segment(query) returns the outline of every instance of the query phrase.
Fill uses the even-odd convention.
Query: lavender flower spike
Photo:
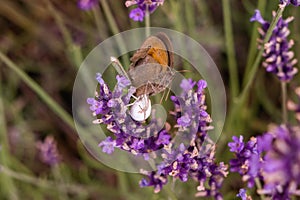
[[[144,18],[148,9],[149,13],[153,13],[156,9],[158,6],[163,5],[164,1],[165,0],[127,0],[125,3],[126,7],[131,7],[129,6],[137,5],[137,8],[134,9],[130,11],[129,17],[135,21],[143,21]]]
[[[258,194],[262,194],[269,198],[274,200],[289,199],[300,196],[300,172],[299,168],[300,162],[300,124],[294,126],[288,125],[282,125],[273,127],[270,131],[256,138],[252,138],[249,140],[241,151],[237,148],[233,148],[237,158],[231,160],[230,163],[231,171],[239,172],[242,176],[242,180],[248,183],[248,188],[253,187],[254,185],[254,179],[259,180],[264,187],[256,191]],[[243,199],[248,199],[244,190],[240,190],[239,196]],[[238,137],[234,137],[234,142],[229,145],[234,146],[233,144],[240,144],[242,141],[235,139]],[[234,145],[238,147],[243,145]]]
[[[89,10],[93,8],[95,5],[96,7],[97,1],[98,0],[78,0],[78,7],[83,10]]]
[[[215,145],[209,137],[208,131],[213,128],[210,124],[212,120],[206,110],[207,108],[205,101],[205,90],[207,83],[203,80],[196,82],[190,79],[183,79],[180,85],[182,91],[180,95],[170,97],[174,104],[174,110],[169,113],[175,118],[171,129],[161,129],[156,118],[152,118],[151,126],[144,126],[139,122],[132,119],[129,114],[127,105],[130,103],[130,98],[136,90],[130,86],[130,81],[120,75],[116,77],[117,83],[113,92],[109,89],[99,73],[95,75],[99,85],[95,97],[86,99],[92,113],[96,118],[94,124],[104,124],[113,136],[107,138],[98,145],[105,154],[112,154],[116,148],[126,151],[135,155],[142,155],[147,161],[150,157],[155,163],[158,171],[149,172],[141,169],[141,173],[148,176],[140,181],[140,187],[153,186],[155,193],[159,192],[168,181],[168,177],[172,177],[184,182],[190,178],[197,181],[199,185],[197,188],[196,196],[209,196],[218,199],[223,199],[220,191],[224,178],[228,175],[227,166],[223,163],[215,163]],[[174,142],[173,135],[181,135],[185,137],[178,144]]]
[[[287,38],[290,33],[288,26],[289,22],[293,21],[293,17],[288,17],[290,18],[284,19],[280,18],[274,29],[271,37],[269,41],[264,45],[263,42],[266,33],[270,26],[270,23],[264,20],[260,14],[259,10],[255,10],[255,14],[250,19],[251,22],[256,21],[263,25],[259,30],[261,37],[259,40],[260,46],[261,49],[263,44],[264,51],[263,56],[265,59],[263,65],[266,69],[266,71],[274,74],[281,80],[279,81],[289,82],[299,70],[293,66],[297,63],[297,59],[293,58],[294,56],[294,52],[290,50],[294,44],[294,41]],[[272,16],[275,17],[275,14]]]
[[[292,4],[292,5],[296,6],[300,6],[300,0],[280,0],[280,2],[281,4],[286,3],[286,5]]]
[[[236,196],[241,198],[243,200],[252,200],[252,197],[247,195],[246,192],[246,190],[242,188],[239,190],[239,192]]]
[[[61,158],[58,152],[55,140],[54,139],[52,136],[47,136],[43,143],[39,141],[36,145],[39,151],[39,155],[42,161],[46,164],[53,166],[59,163],[59,162]]]

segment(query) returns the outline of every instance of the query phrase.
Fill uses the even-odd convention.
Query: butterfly
[[[168,87],[172,80],[175,74],[173,70],[174,62],[173,47],[171,42],[168,36],[164,32],[160,32],[156,34],[149,37],[145,40],[141,46],[134,54],[130,59],[131,63],[127,73],[122,66],[117,60],[116,58],[112,58],[113,64],[117,70],[119,74],[121,74],[128,78],[136,89],[134,96],[135,100],[131,105],[130,113],[132,118],[137,121],[143,121],[150,116],[151,106],[151,102],[149,96],[154,95],[163,91]]]

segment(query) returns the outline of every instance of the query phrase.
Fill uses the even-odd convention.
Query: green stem
[[[145,19],[145,23],[146,33],[146,37],[149,37],[150,35],[150,16],[148,4],[146,8]]]
[[[261,190],[262,188],[262,186],[259,179],[257,178],[255,178],[256,188],[257,186],[258,190]],[[264,194],[260,194],[261,200],[265,200],[265,198]]]
[[[236,100],[234,100],[235,105],[234,105],[230,108],[232,109],[229,115],[229,124],[231,124],[233,119],[241,109],[245,102],[246,102],[247,96],[252,85],[255,77],[255,75],[258,69],[258,67],[262,58],[263,53],[264,49],[264,45],[268,42],[271,37],[273,31],[280,18],[281,17],[284,10],[285,6],[279,6],[279,8],[276,13],[275,18],[273,19],[271,24],[264,38],[262,47],[259,51],[253,65],[251,70],[249,73],[249,78],[243,90]]]
[[[103,35],[102,34],[101,19],[100,21],[101,16],[100,18],[99,6],[96,6],[92,8],[92,11],[94,16],[95,22],[99,36]]]
[[[43,179],[36,178],[32,176],[14,171],[0,164],[0,171],[8,176],[21,181],[24,182],[32,184],[37,186],[40,187],[52,189],[57,189],[60,191],[66,192],[66,191],[77,194],[84,193],[85,191],[84,187],[83,186],[67,184],[60,184],[56,182],[48,181],[47,181]]]
[[[230,0],[222,0],[223,10],[224,27],[226,43],[226,48],[228,60],[228,64],[230,77],[230,88],[232,99],[233,99],[238,95],[239,89],[239,82],[237,66],[234,44],[232,26],[231,15]]]
[[[285,7],[283,5],[282,7],[280,6],[277,12],[275,17],[272,22],[269,28],[263,41],[263,43],[262,47],[259,51],[257,56],[254,62],[252,69],[249,73],[249,80],[248,80],[246,85],[243,90],[241,95],[240,95],[239,99],[244,99],[243,97],[247,95],[250,88],[253,83],[254,79],[256,73],[262,57],[264,51],[264,47],[267,42],[268,42],[272,35],[272,33],[274,29],[280,18],[281,17]]]
[[[167,7],[162,7],[162,9],[164,9],[167,14],[171,9],[173,13],[181,13],[181,9],[182,1],[169,1],[170,9],[165,8]],[[173,22],[174,20],[174,26],[176,30],[180,32],[184,32],[184,28],[183,25],[184,23],[185,25],[184,20],[180,14],[175,14],[174,17]]]
[[[281,82],[282,98],[282,116],[283,124],[286,124],[287,122],[287,83],[285,82]]]
[[[107,0],[101,0],[100,3],[103,9],[105,15],[107,19],[109,25],[114,35],[119,33],[120,32],[115,20],[108,5]],[[123,40],[119,37],[117,37],[117,42],[119,47],[122,52],[127,52],[126,47]],[[126,53],[122,59],[123,63],[124,64],[122,65],[129,66],[129,58],[127,54]]]
[[[59,183],[59,184],[64,186],[65,188],[66,184],[67,183],[65,183],[63,174],[61,172],[61,167],[58,163],[57,165],[52,166],[51,171],[52,169],[52,173],[54,176],[55,182]],[[66,191],[64,190],[59,193],[61,194],[58,194],[57,198],[62,200],[66,200],[69,199]]]
[[[244,7],[247,11],[248,13],[252,13],[255,8],[255,6],[248,0],[242,0],[242,3]],[[260,2],[261,1],[258,1],[258,5]],[[266,2],[265,0],[264,2]]]
[[[243,85],[245,85],[247,83],[249,72],[250,71],[252,67],[253,61],[255,59],[255,55],[257,51],[257,39],[259,35],[258,31],[257,30],[259,24],[257,23],[259,22],[255,22],[252,29],[252,32],[250,41],[250,45],[248,53],[246,66],[245,75],[243,81]],[[258,5],[257,6],[258,10],[260,10],[261,14],[264,15],[265,10],[267,1],[258,1]]]
[[[171,180],[170,183],[165,186],[164,189],[164,190],[168,196],[168,199],[175,200],[177,200],[177,198],[175,194],[174,189],[173,180],[171,184]]]
[[[187,28],[190,35],[194,37],[195,35],[195,28],[196,24],[195,19],[195,10],[193,6],[193,3],[195,2],[189,1],[184,1],[185,13]],[[202,2],[202,6],[204,3],[205,2]]]
[[[127,198],[130,199],[130,194],[128,186],[127,177],[126,179],[126,174],[123,172],[119,172],[121,171],[117,172],[118,181],[118,185],[119,189],[118,189],[121,195],[121,196],[126,197],[125,199],[127,199]]]
[[[0,60],[2,61],[12,70],[37,94],[53,111],[54,112],[67,124],[76,131],[72,117],[58,104],[41,88],[38,84],[23,71],[5,55],[0,51]]]
[[[5,115],[4,108],[3,96],[2,92],[4,87],[2,86],[1,73],[0,76],[0,149],[0,163],[9,167],[11,163],[10,159],[11,157],[9,151],[9,146],[8,135],[6,125]],[[19,199],[18,194],[18,192],[15,186],[14,182],[10,177],[6,175],[1,173],[1,168],[0,170],[0,181],[1,189],[0,189],[3,193],[3,196],[7,196],[8,199],[16,200]]]
[[[55,9],[50,1],[51,0],[44,0],[50,13],[52,14],[60,31],[61,31],[63,37],[68,50],[69,56],[72,63],[78,68],[80,67],[82,60],[82,56],[80,47],[78,45],[74,44],[72,37],[70,33],[66,27],[62,18],[56,9]]]

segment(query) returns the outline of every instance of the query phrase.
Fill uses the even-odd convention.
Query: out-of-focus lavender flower
[[[98,146],[101,147],[102,147],[102,151],[105,153],[109,154],[113,153],[116,143],[117,142],[110,137],[107,137],[104,141],[100,142]]]
[[[246,190],[242,188],[239,190],[239,192],[236,196],[241,198],[243,200],[252,200],[251,196],[249,196],[246,194]]]
[[[253,137],[247,143],[243,142],[243,136],[238,137],[234,136],[231,138],[234,140],[227,145],[230,147],[230,151],[235,153],[235,158],[231,160],[230,161],[230,171],[234,172],[238,172],[243,178],[243,180],[248,182],[248,187],[253,187],[255,183],[255,178],[257,177],[258,173],[257,169],[259,164],[261,163],[257,162],[256,155],[260,155],[259,154],[257,146],[257,139]]]
[[[44,142],[39,141],[36,145],[39,151],[39,155],[41,160],[46,164],[53,166],[59,163],[61,159],[61,157],[58,152],[56,142],[52,136],[47,136],[44,141]]]
[[[273,136],[272,147],[270,150],[266,151],[263,158],[264,162],[262,168],[264,179],[264,187],[260,193],[268,194],[274,197],[274,199],[290,199],[291,195],[295,195],[300,196],[300,192],[299,188],[300,184],[300,172],[299,168],[300,164],[300,127],[298,126],[281,125],[276,127],[268,133]]]
[[[149,13],[153,13],[156,9],[158,6],[163,5],[164,1],[165,0],[127,0],[125,3],[126,7],[128,7],[133,5],[137,5],[137,8],[134,9],[130,11],[129,17],[135,21],[143,21],[144,18],[148,9]]]
[[[93,8],[95,6],[96,6],[98,0],[78,0],[78,7],[83,10],[89,10]]]
[[[235,151],[237,158],[230,161],[230,165],[231,171],[238,171],[243,176],[242,180],[248,182],[248,187],[252,187],[254,178],[260,180],[263,184],[263,188],[258,190],[258,194],[263,194],[276,200],[285,199],[291,199],[292,196],[300,196],[300,172],[299,168],[300,164],[300,126],[283,125],[274,127],[269,131],[256,139],[255,145],[251,145],[252,147],[257,146],[257,150],[248,152],[246,157],[244,152],[247,148],[247,144],[241,152]],[[253,139],[249,142],[253,143]]]
[[[129,15],[129,17],[135,21],[143,21],[145,14],[143,10],[139,8],[134,8],[136,9],[132,9]]]
[[[287,5],[291,4],[295,6],[300,6],[300,0],[280,0],[281,5],[282,4],[286,4]]]
[[[106,124],[108,129],[114,134],[114,139],[110,137],[100,143],[103,152],[108,153],[113,153],[113,148],[118,148],[130,152],[135,155],[143,155],[147,161],[150,157],[153,159],[160,156],[161,159],[156,164],[158,170],[153,172],[147,172],[141,169],[141,172],[148,177],[140,181],[140,187],[153,186],[155,192],[159,192],[168,181],[169,176],[185,181],[191,178],[199,182],[198,191],[196,196],[211,196],[217,199],[221,199],[220,189],[224,178],[227,176],[227,166],[223,163],[217,164],[215,161],[215,148],[214,144],[209,138],[207,131],[213,128],[209,125],[212,120],[206,110],[204,91],[207,85],[205,81],[202,80],[197,83],[191,80],[183,80],[180,85],[182,89],[181,95],[170,97],[174,104],[175,110],[170,112],[174,117],[177,123],[170,129],[175,131],[171,133],[164,129],[158,130],[157,122],[154,117],[152,126],[142,126],[142,124],[131,119],[127,108],[130,101],[130,97],[134,94],[135,89],[131,87],[124,77],[118,76],[118,81],[114,91],[110,91],[99,73],[97,75],[97,80],[99,84],[99,91],[97,91],[95,98],[89,98],[87,101],[93,114],[97,118],[94,123],[99,123]],[[175,143],[171,135],[179,136],[181,135],[185,142],[179,144]],[[196,86],[195,91],[192,89]]]
[[[287,82],[291,80],[298,71],[294,66],[298,61],[294,58],[294,52],[290,50],[294,44],[294,41],[287,38],[290,33],[288,26],[289,22],[293,21],[293,17],[288,17],[290,18],[284,19],[280,18],[273,31],[270,39],[264,46],[259,48],[264,48],[264,52],[263,55],[265,59],[263,65],[266,69],[267,73],[268,72],[274,73],[281,81]],[[255,13],[250,20],[251,22],[256,21],[263,25],[259,30],[260,35],[261,33],[261,38],[259,41],[262,46],[263,42],[266,33],[270,26],[270,23],[264,20],[261,15],[259,10],[255,10]],[[275,12],[272,16],[275,17]]]
[[[295,117],[298,121],[299,123],[300,121],[300,87],[299,87],[295,89],[295,94],[297,95],[298,99],[297,98],[298,102],[295,102],[291,100],[288,101],[287,105],[288,109],[295,112]]]

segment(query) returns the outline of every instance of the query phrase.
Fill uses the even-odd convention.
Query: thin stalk
[[[236,100],[233,102],[236,104],[231,107],[232,111],[230,113],[229,117],[229,121],[232,122],[234,116],[236,116],[237,112],[240,111],[246,100],[249,93],[249,91],[253,83],[255,75],[258,69],[258,67],[262,58],[264,48],[261,48],[258,53],[251,70],[249,73],[249,77],[248,81],[243,89],[243,90]],[[272,22],[267,32],[263,42],[263,46],[268,42],[271,37],[273,31],[285,8],[285,6],[280,5],[276,13],[275,17]]]
[[[128,197],[124,199],[130,198],[130,194],[128,186],[128,182],[126,176],[127,175],[123,172],[119,172],[121,171],[117,172],[118,182],[118,189],[119,187],[118,191],[120,192],[121,196],[126,197]]]
[[[247,95],[250,88],[253,83],[254,79],[256,73],[261,60],[263,54],[264,48],[262,48],[259,51],[257,56],[254,62],[252,69],[249,73],[249,79],[240,96],[239,99],[244,99],[244,95],[245,97]],[[275,17],[272,22],[267,32],[264,41],[263,39],[263,43],[262,47],[268,42],[271,37],[273,31],[284,10],[285,6],[280,6],[277,12]]]
[[[107,0],[101,0],[100,3],[103,9],[103,10],[108,22],[108,24],[110,27],[113,34],[119,34],[120,31],[113,16],[111,11],[107,2]],[[123,40],[119,37],[117,37],[117,42],[119,47],[122,52],[127,52],[126,47]],[[124,58],[123,56],[122,62],[123,60],[123,65],[128,66],[129,66],[129,58],[127,54],[126,53]]]
[[[258,22],[255,22],[253,26],[252,31],[249,48],[247,59],[246,68],[244,75],[243,84],[244,86],[247,82],[248,78],[247,78],[252,67],[253,61],[255,58],[255,57],[257,50],[257,39],[259,35],[258,31],[257,30],[258,26]],[[257,9],[260,10],[261,14],[264,15],[265,10],[267,1],[258,1]]]
[[[242,3],[244,7],[247,11],[247,12],[252,13],[253,11],[256,7],[248,0],[243,0]],[[264,2],[266,2],[265,0]]]
[[[102,31],[103,33],[102,29],[101,22],[100,18],[101,19],[99,10],[99,6],[96,6],[92,8],[93,15],[95,20],[96,28],[97,26],[98,35],[101,36],[103,34]]]
[[[190,35],[194,37],[195,35],[195,28],[196,24],[195,19],[195,10],[192,4],[195,2],[192,1],[184,1],[185,13],[187,28]],[[203,1],[202,4],[204,3]]]
[[[61,166],[59,164],[57,165],[52,166],[51,171],[52,169],[52,173],[54,176],[55,181],[64,186],[67,184],[65,183],[63,174],[61,172]],[[58,199],[65,200],[69,199],[66,191],[64,190],[65,191],[61,191],[59,195],[58,193]]]
[[[172,12],[176,14],[174,14],[174,19],[172,21],[174,22],[174,26],[176,30],[180,32],[184,32],[184,29],[183,24],[185,24],[181,15],[180,16],[181,10],[181,5],[182,1],[169,1],[170,9],[169,10],[167,8],[163,6],[162,8],[167,14],[169,11],[170,10],[172,10]]]
[[[226,48],[228,60],[228,64],[230,77],[230,84],[229,82],[230,88],[230,92],[233,100],[238,95],[239,91],[239,82],[237,66],[234,43],[232,27],[231,12],[232,12],[230,6],[230,0],[222,0],[223,10],[224,27],[226,43]]]
[[[0,163],[1,163],[9,167],[11,163],[10,160],[11,157],[9,151],[9,145],[8,136],[5,117],[3,96],[2,92],[4,88],[3,88],[2,84],[1,75],[0,73],[0,149]],[[17,200],[19,199],[18,194],[18,192],[13,180],[8,176],[6,174],[2,174],[0,168],[0,181],[1,189],[3,193],[2,197],[7,197],[8,199]]]
[[[74,43],[72,37],[70,33],[66,27],[63,20],[61,16],[55,9],[50,1],[51,0],[44,0],[46,4],[49,11],[53,16],[57,25],[61,32],[64,40],[67,47],[71,62],[78,68],[79,68],[82,61],[81,48],[80,50],[79,46]]]
[[[55,182],[42,179],[36,178],[32,176],[14,171],[0,164],[0,171],[8,176],[17,180],[35,185],[39,187],[53,189],[57,189],[62,192],[69,192],[77,194],[83,193],[86,191],[83,186],[68,184],[62,184]]]
[[[150,16],[148,4],[146,7],[145,20],[146,35],[146,37],[149,37],[150,35]]]
[[[174,191],[174,187],[173,182],[168,184],[164,187],[164,190],[168,196],[168,199],[173,200],[177,200],[177,198]]]
[[[287,122],[287,83],[285,82],[281,82],[282,99],[282,116],[283,124],[286,124]]]
[[[0,60],[2,61],[13,71],[38,95],[46,104],[54,112],[67,124],[76,131],[72,117],[58,104],[39,86],[36,82],[23,71],[5,55],[0,51]]]
[[[261,190],[262,188],[262,186],[259,179],[257,178],[255,178],[256,188],[257,186],[258,190]],[[261,200],[265,200],[265,198],[264,194],[260,194],[260,196]]]

